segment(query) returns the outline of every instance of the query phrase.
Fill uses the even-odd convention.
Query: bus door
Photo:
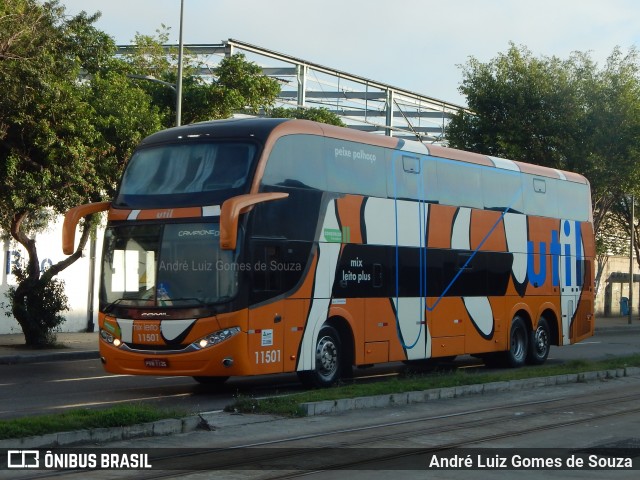
[[[282,290],[282,270],[277,268],[281,261],[282,241],[266,239],[251,242],[252,253],[249,257],[250,261],[244,265],[245,275],[250,279],[251,291],[250,297],[252,305],[249,309],[249,319],[248,342],[250,361],[255,367],[255,374],[283,372],[284,343],[284,334],[285,302],[277,299]]]
[[[559,264],[562,318],[563,344],[575,343],[574,321],[579,321],[578,308],[582,289],[584,282],[584,262],[582,257],[584,250],[579,229],[579,222],[561,221],[560,230],[560,249]]]

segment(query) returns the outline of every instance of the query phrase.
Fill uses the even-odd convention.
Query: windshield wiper
[[[110,313],[113,309],[115,306],[128,299],[124,298],[120,298],[110,303],[108,303],[104,309],[104,313]]]
[[[164,297],[162,298],[158,298],[156,301],[157,306],[163,306],[161,302],[168,302],[166,303],[175,302],[193,302],[198,304],[199,305],[205,305],[205,302],[197,298],[193,297],[175,298],[168,297]]]

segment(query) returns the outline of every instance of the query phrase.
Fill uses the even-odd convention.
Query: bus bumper
[[[137,350],[123,344],[117,347],[100,337],[99,346],[101,360],[106,371],[115,374],[181,376],[237,376],[250,374],[250,369],[248,363],[247,336],[246,332],[240,332],[218,344],[198,349],[191,346],[181,350]]]

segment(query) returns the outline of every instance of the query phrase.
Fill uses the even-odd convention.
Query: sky
[[[471,56],[485,63],[508,50],[510,42],[526,47],[536,56],[555,56],[565,59],[574,51],[587,52],[601,67],[617,45],[624,51],[640,44],[640,3],[636,0],[437,0],[323,0],[319,2],[300,0],[184,0],[183,40],[185,44],[219,44],[225,40],[234,39],[311,62],[456,104],[465,106],[466,102],[458,90],[462,80],[462,67]],[[97,27],[113,37],[118,44],[130,44],[136,33],[151,35],[163,24],[170,27],[170,42],[177,44],[179,38],[180,0],[60,0],[69,14],[102,12]]]

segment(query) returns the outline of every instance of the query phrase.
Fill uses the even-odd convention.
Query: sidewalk
[[[54,348],[41,349],[25,347],[24,342],[24,336],[20,334],[8,334],[0,335],[0,365],[68,360],[89,359],[99,358],[98,347],[98,333],[77,332],[79,333],[59,333],[57,337],[59,345]],[[628,324],[628,317],[596,318],[596,334],[613,333],[629,333],[633,332],[640,333],[640,319],[634,317],[632,324]]]
[[[8,334],[0,335],[0,365],[68,360],[93,359],[99,359],[98,344],[98,332],[93,333],[79,332],[77,333],[58,333],[57,337],[58,345],[51,348],[35,348],[25,346],[24,334]]]

